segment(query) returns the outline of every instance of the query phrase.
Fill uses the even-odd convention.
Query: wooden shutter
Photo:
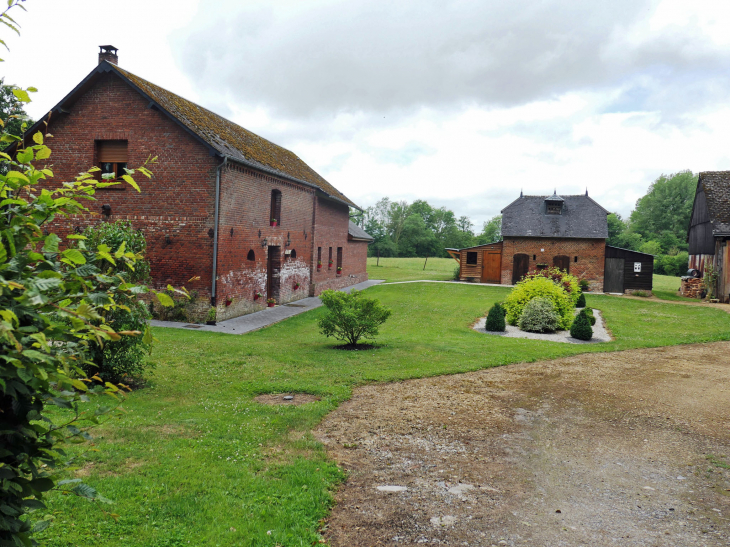
[[[124,140],[110,140],[106,141],[98,141],[98,163],[104,163],[108,162],[113,163],[126,163],[128,160],[128,142]]]

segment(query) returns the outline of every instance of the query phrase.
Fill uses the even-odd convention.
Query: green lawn
[[[653,274],[653,288],[652,293],[658,298],[664,300],[673,301],[698,302],[698,300],[684,297],[678,294],[681,282],[679,277]]]
[[[373,351],[347,352],[331,349],[335,342],[319,336],[315,321],[323,309],[305,313],[260,331],[240,336],[172,329],[155,329],[158,340],[153,356],[158,366],[148,385],[129,397],[126,416],[96,431],[98,452],[91,452],[81,462],[84,479],[116,503],[107,509],[73,497],[52,496],[50,505],[57,522],[42,535],[49,546],[118,546],[141,547],[310,545],[318,540],[318,522],[328,513],[332,492],[344,476],[309,433],[319,421],[350,395],[356,385],[469,371],[510,363],[559,357],[580,353],[730,339],[730,322],[726,313],[715,309],[640,300],[588,295],[588,304],[602,310],[616,341],[593,345],[575,345],[491,336],[474,332],[469,325],[509,292],[507,288],[472,285],[422,283],[372,287],[367,292],[394,310],[377,341],[383,346]],[[303,391],[321,395],[321,401],[297,407],[263,406],[251,400],[257,393]],[[99,507],[120,514],[117,521],[100,513]]]
[[[377,267],[378,259],[373,256],[367,259],[367,271],[370,279],[383,279],[387,282],[419,280],[454,280],[454,272],[459,264],[452,258],[400,258],[380,258]]]

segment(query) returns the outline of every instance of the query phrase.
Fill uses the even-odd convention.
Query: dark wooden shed
[[[604,292],[613,293],[629,293],[638,290],[651,292],[653,285],[653,272],[654,256],[649,254],[606,245],[605,255]]]

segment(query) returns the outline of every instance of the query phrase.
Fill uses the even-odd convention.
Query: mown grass
[[[654,274],[653,277],[653,288],[652,293],[658,298],[662,300],[692,302],[696,302],[699,300],[680,296],[678,293],[680,287],[681,281],[679,277]]]
[[[367,271],[370,279],[382,279],[388,282],[419,280],[454,280],[454,272],[458,264],[454,259],[450,258],[398,258],[387,258],[381,257],[377,266],[378,260],[375,256],[367,259]]]
[[[349,396],[356,385],[470,371],[510,363],[547,359],[582,353],[730,339],[730,324],[725,313],[714,309],[590,295],[587,304],[601,310],[616,341],[592,345],[576,345],[484,335],[471,330],[470,325],[509,292],[507,288],[470,285],[424,283],[372,287],[367,292],[394,310],[391,319],[382,327],[376,351],[348,352],[331,349],[335,342],[319,335],[315,319],[325,312],[320,308],[259,331],[241,336],[172,329],[155,329],[159,341],[153,356],[159,366],[146,387],[129,396],[126,416],[97,430],[97,451],[81,460],[84,479],[116,502],[110,509],[120,515],[117,521],[101,514],[96,506],[75,497],[51,497],[51,510],[57,515],[55,524],[43,536],[48,546],[124,546],[136,547],[310,545],[318,540],[318,522],[326,515],[332,501],[331,493],[344,476],[309,433],[319,421]],[[265,406],[252,400],[257,393],[308,392],[319,395],[322,400],[297,407]]]

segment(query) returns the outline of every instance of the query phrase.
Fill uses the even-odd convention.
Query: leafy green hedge
[[[560,318],[559,328],[568,329],[573,322],[575,303],[574,299],[560,286],[546,277],[538,276],[523,281],[517,284],[507,297],[504,304],[507,322],[511,325],[517,325],[526,305],[534,298],[543,297],[551,299]]]

